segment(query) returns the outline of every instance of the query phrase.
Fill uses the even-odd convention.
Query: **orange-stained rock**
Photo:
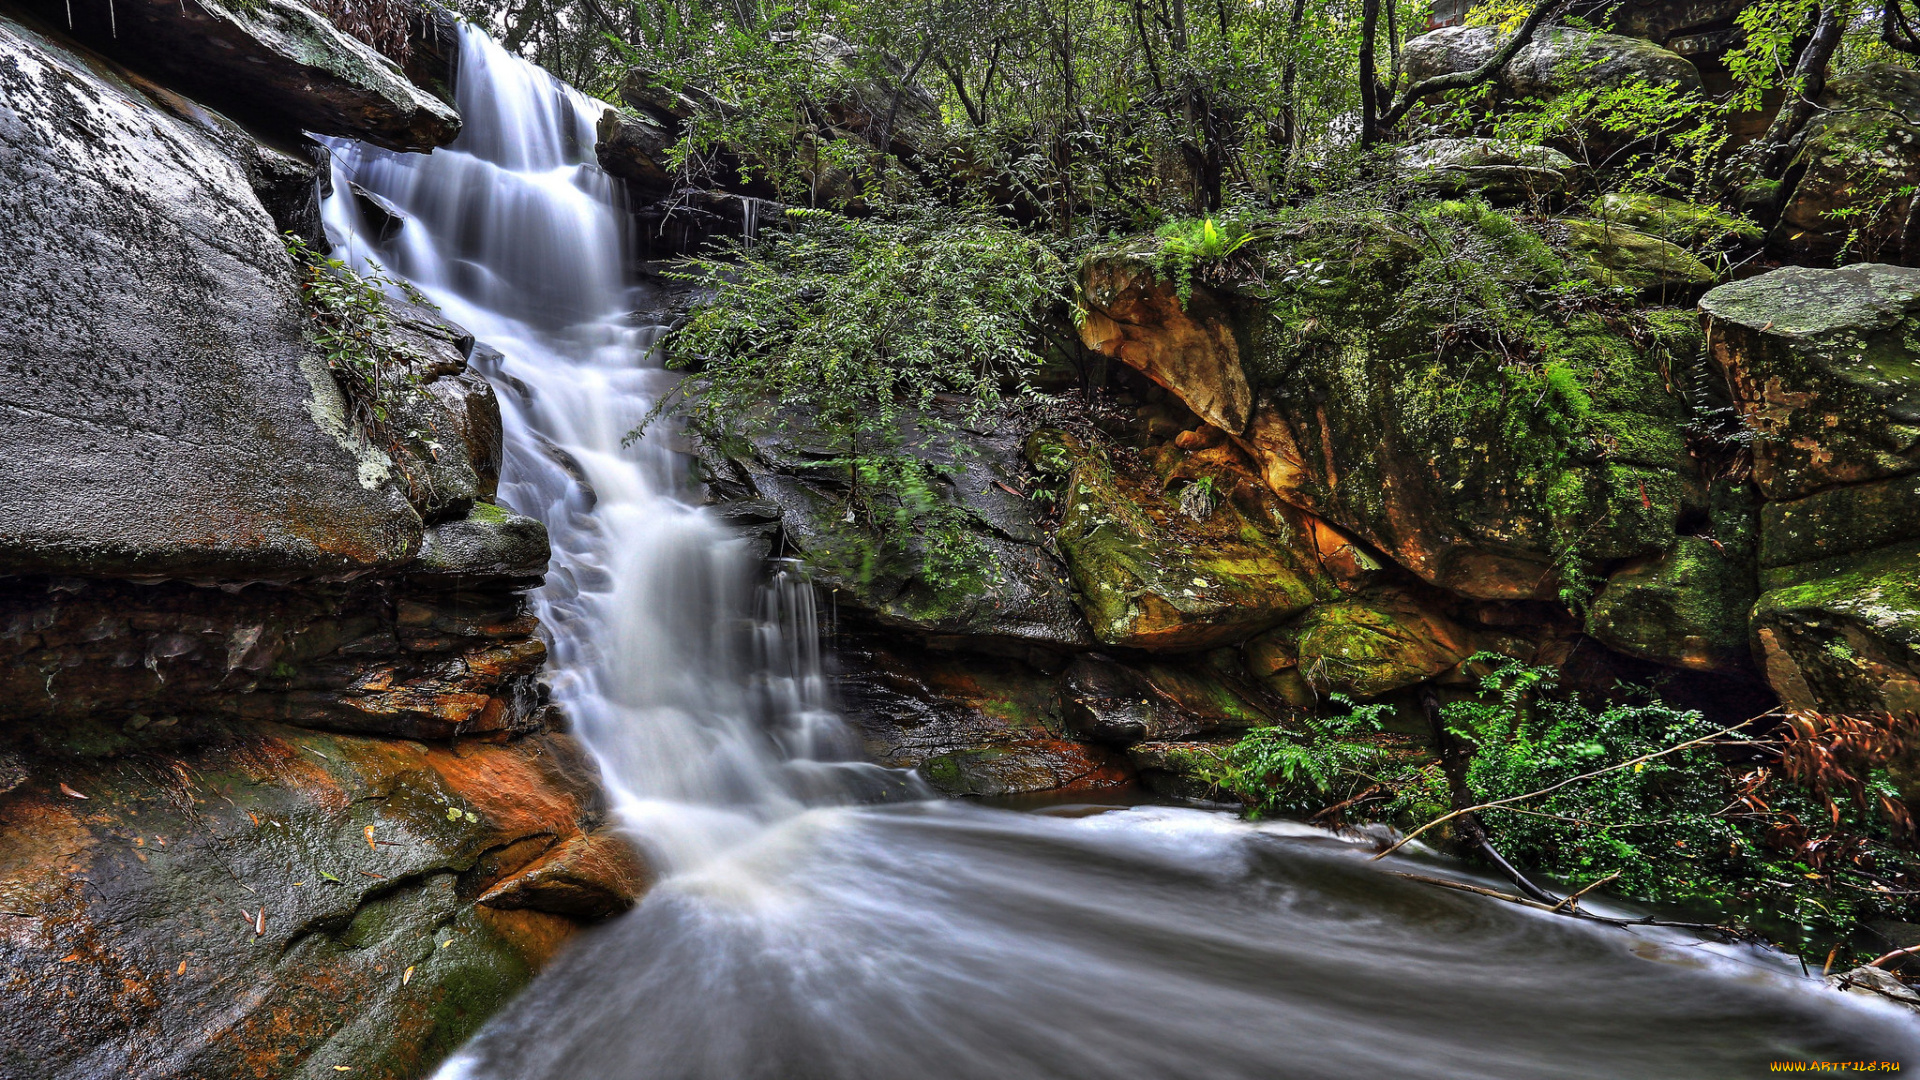
[[[1083,266],[1082,284],[1084,317],[1080,329],[1082,340],[1094,351],[1121,359],[1182,398],[1192,411],[1213,426],[1233,435],[1244,431],[1252,412],[1252,395],[1242,367],[1239,346],[1217,300],[1204,289],[1196,289],[1183,308],[1170,283],[1157,277],[1149,261],[1150,255],[1137,259],[1089,259]]]
[[[507,742],[440,745],[323,733],[278,725],[190,718],[164,728],[148,725],[101,757],[103,732],[79,723],[25,736],[14,726],[0,760],[0,922],[1,1064],[17,1080],[105,1075],[142,1078],[330,1075],[334,1064],[388,1080],[423,1076],[525,982],[594,911],[495,910],[473,902],[548,850],[577,850],[603,827],[606,813],[593,764],[569,736],[546,732]]]
[[[614,831],[602,830],[558,842],[529,866],[480,895],[477,903],[500,909],[531,909],[590,919],[606,918],[631,909],[649,885],[651,873],[631,843]]]

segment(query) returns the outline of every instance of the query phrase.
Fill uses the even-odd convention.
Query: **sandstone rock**
[[[1587,633],[1610,648],[1668,666],[1705,671],[1741,671],[1751,665],[1747,619],[1757,592],[1752,564],[1706,538],[1679,537],[1673,550],[1655,559],[1624,568],[1613,575],[1593,601],[1586,620]]]
[[[528,909],[588,920],[606,919],[631,909],[650,884],[650,872],[629,841],[605,828],[559,841],[532,864],[478,896],[477,904],[504,910]]]
[[[290,586],[262,582],[234,589],[15,576],[0,585],[0,674],[7,719],[82,729],[105,726],[107,742],[118,742],[121,728],[139,716],[276,720],[321,728],[419,738],[524,732],[541,726],[545,705],[536,679],[546,652],[515,582],[464,577],[439,584],[421,579]]]
[[[1060,702],[1061,722],[1075,736],[1099,742],[1127,744],[1150,740],[1176,739],[1226,728],[1242,730],[1271,720],[1269,714],[1230,686],[1228,678],[1202,664],[1180,666],[1164,663],[1129,666],[1095,654],[1078,656],[1063,674]]]
[[[489,503],[476,503],[465,518],[436,525],[426,531],[419,557],[405,568],[410,574],[455,577],[512,578],[538,579],[544,575],[551,554],[545,525],[535,519],[517,515]]]
[[[1523,390],[1501,388],[1516,372],[1470,349],[1432,352],[1436,316],[1408,309],[1397,286],[1422,248],[1383,225],[1362,237],[1310,234],[1266,255],[1276,272],[1272,300],[1219,296],[1198,285],[1187,311],[1179,314],[1171,283],[1156,281],[1144,256],[1123,248],[1095,254],[1086,265],[1090,281],[1127,280],[1137,291],[1156,290],[1156,300],[1135,302],[1122,338],[1089,334],[1089,342],[1122,360],[1151,366],[1156,379],[1201,414],[1212,403],[1239,398],[1243,380],[1255,411],[1236,441],[1255,459],[1267,485],[1285,501],[1350,533],[1432,584],[1480,599],[1519,599],[1552,594],[1568,552],[1599,561],[1654,555],[1670,546],[1686,460],[1681,402],[1669,387],[1663,357],[1691,354],[1698,329],[1690,313],[1651,310],[1637,342],[1596,316],[1578,315],[1531,341],[1546,375]],[[1459,215],[1471,228],[1512,229],[1512,221],[1465,204],[1443,204],[1432,212]],[[1159,356],[1193,357],[1195,340],[1235,341],[1233,354],[1217,349],[1208,365],[1163,363]]]
[[[1248,644],[1249,654],[1262,660],[1255,670],[1273,678],[1292,668],[1320,697],[1333,692],[1368,699],[1426,680],[1455,666],[1477,650],[1468,631],[1403,588],[1378,587],[1344,599],[1316,605],[1294,620]]]
[[[1710,358],[1724,375],[1747,422],[1759,435],[1754,444],[1754,478],[1769,499],[1798,499],[1829,486],[1873,480],[1920,468],[1920,372],[1912,344],[1920,308],[1920,270],[1869,263],[1832,270],[1791,267],[1713,289],[1699,303],[1707,317]]]
[[[1399,164],[1406,173],[1435,184],[1449,194],[1478,193],[1495,202],[1513,202],[1544,198],[1566,192],[1576,166],[1571,157],[1543,146],[1502,141],[1488,138],[1465,137],[1436,139],[1409,145],[1398,151]]]
[[[627,182],[629,191],[637,202],[661,198],[671,193],[674,180],[667,164],[669,151],[679,138],[679,130],[649,116],[637,116],[609,108],[597,123],[596,159],[604,171]]]
[[[79,4],[68,8],[56,0],[24,0],[26,6],[54,25],[67,26],[80,41],[227,114],[289,135],[303,131],[359,139],[397,151],[426,151],[451,141],[459,131],[459,117],[451,106],[414,86],[392,61],[334,27],[323,16],[294,0],[117,0],[113,6]]]
[[[1062,454],[1073,462],[1062,498],[1065,506],[1056,539],[1095,637],[1104,644],[1160,650],[1199,649],[1239,641],[1339,592],[1333,578],[1316,562],[1312,534],[1299,513],[1272,498],[1244,470],[1227,464],[1240,453],[1229,445],[1201,453],[1220,455],[1222,467],[1189,477],[1189,484],[1206,483],[1221,499],[1205,522],[1192,522],[1162,490],[1160,478],[1142,470],[1118,467],[1108,456],[1058,432],[1038,432],[1028,443],[1029,458],[1038,461]]]
[[[1576,89],[1619,87],[1637,80],[1684,90],[1701,89],[1700,74],[1688,60],[1644,39],[1574,30],[1561,27],[1545,27],[1494,77],[1497,84],[1511,98],[1545,98]],[[1438,29],[1408,40],[1403,47],[1402,66],[1409,84],[1447,73],[1474,69],[1498,52],[1502,36],[1496,28],[1455,26]]]
[[[1608,13],[1613,29],[1624,35],[1646,38],[1683,55],[1725,49],[1725,45],[1717,41],[1720,34],[1728,34],[1736,16],[1751,4],[1751,0],[1620,0]],[[1711,35],[1714,41],[1698,40]]]
[[[1672,297],[1708,287],[1718,281],[1718,275],[1697,258],[1674,243],[1616,224],[1565,218],[1558,223],[1569,232],[1569,248],[1585,260],[1584,275],[1604,286],[1623,289],[1647,297]]]
[[[102,63],[85,59],[10,21],[0,20],[0,155],[7,158],[8,183],[0,187],[0,302],[10,315],[0,325],[0,440],[9,448],[11,481],[0,501],[0,558],[17,571],[252,578],[355,573],[396,566],[413,556],[421,522],[393,481],[391,463],[348,430],[343,400],[323,362],[302,339],[303,314],[291,262],[241,163],[196,125],[173,121]]]
[[[1920,74],[1894,63],[1873,63],[1831,79],[1821,97],[1820,108],[1799,138],[1795,164],[1805,168],[1787,195],[1769,241],[1771,249],[1789,260],[1816,265],[1830,265],[1842,257],[1909,264],[1920,262],[1920,249],[1912,245],[1913,186],[1920,181]]]
[[[389,425],[398,435],[397,453],[414,507],[428,524],[462,518],[478,500],[492,499],[497,489],[505,439],[498,404],[492,386],[477,372],[469,370],[469,359],[479,347],[469,332],[445,319],[435,309],[391,297],[393,339],[410,359],[413,385],[392,404]]]
[[[1128,757],[1138,773],[1141,785],[1158,795],[1195,801],[1221,801],[1227,798],[1214,779],[1224,772],[1224,755],[1232,743],[1215,740],[1172,740],[1141,743],[1128,748]]]
[[[11,977],[11,1008],[0,1016],[0,1069],[24,1080],[116,1074],[136,1078],[327,1075],[342,1061],[393,1076],[425,1076],[531,977],[583,921],[538,910],[501,910],[472,902],[549,845],[569,846],[602,825],[606,815],[591,759],[566,736],[544,735],[498,745],[428,746],[252,725],[214,726],[171,744],[154,737],[128,757],[102,756],[72,733],[61,748],[18,748],[27,776],[0,801],[0,957]]]
[[[1184,306],[1154,264],[1159,249],[1142,247],[1135,251],[1095,253],[1082,262],[1081,288],[1084,316],[1079,333],[1089,349],[1120,359],[1179,396],[1202,420],[1232,435],[1244,432],[1251,417],[1252,399],[1229,314],[1210,291],[1199,288]]]
[[[1851,714],[1910,713],[1920,709],[1920,546],[1904,544],[1815,566],[1803,581],[1763,593],[1754,608],[1751,622],[1755,654],[1769,683],[1789,707]]]

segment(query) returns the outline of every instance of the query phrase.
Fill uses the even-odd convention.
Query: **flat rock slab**
[[[415,86],[391,60],[334,27],[325,17],[295,0],[234,0],[226,6],[201,0],[114,0],[113,4],[26,0],[24,4],[53,26],[68,28],[83,43],[218,110],[279,129],[361,139],[396,151],[426,151],[453,140],[460,128],[459,114],[442,100]]]
[[[322,359],[305,342],[293,264],[241,166],[199,129],[164,114],[102,61],[84,57],[11,20],[0,19],[0,261],[0,446],[6,454],[10,482],[0,492],[0,559],[14,572],[230,578],[350,574],[395,566],[413,557],[422,523],[394,482],[386,456],[365,447],[347,427],[345,404]]]

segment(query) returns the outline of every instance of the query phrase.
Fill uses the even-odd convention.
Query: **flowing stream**
[[[442,1080],[798,1080],[1420,1077],[1752,1077],[1776,1059],[1907,1060],[1920,1067],[1920,1025],[1891,1008],[1827,992],[1778,955],[1660,932],[1600,928],[1392,877],[1360,847],[1308,828],[1183,807],[1069,808],[1027,813],[935,800],[910,776],[863,763],[824,683],[811,589],[788,573],[761,587],[745,546],[693,506],[684,463],[658,424],[631,445],[626,438],[672,381],[651,348],[660,328],[634,324],[627,313],[650,306],[625,274],[631,239],[618,185],[593,165],[594,122],[603,108],[470,29],[462,32],[459,140],[430,155],[404,155],[338,142],[326,221],[338,258],[373,261],[417,286],[497,352],[475,361],[500,394],[508,442],[501,501],[548,523],[554,560],[534,603],[550,639],[554,694],[601,763],[620,816],[662,877],[635,912],[587,933],[441,1070]],[[405,217],[399,232],[379,229],[364,208],[377,197]]]

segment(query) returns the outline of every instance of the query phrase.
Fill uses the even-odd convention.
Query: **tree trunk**
[[[1817,107],[1815,99],[1823,92],[1829,63],[1841,41],[1846,26],[1852,15],[1853,4],[1843,2],[1823,5],[1812,37],[1802,50],[1787,84],[1788,95],[1759,144],[1761,149],[1755,160],[1756,179],[1778,179],[1784,174],[1791,157],[1791,141],[1812,117]]]
[[[1363,0],[1361,35],[1358,60],[1358,73],[1361,101],[1361,146],[1370,147],[1377,143],[1379,110],[1378,91],[1374,55],[1380,0]]]

